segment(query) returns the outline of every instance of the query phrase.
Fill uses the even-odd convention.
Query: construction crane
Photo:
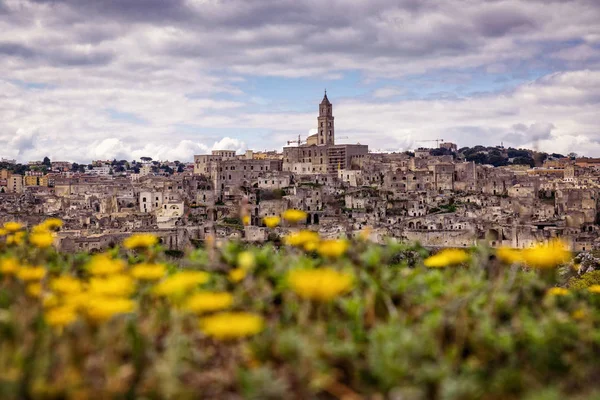
[[[302,136],[298,135],[298,139],[293,141],[287,141],[288,146],[289,144],[293,144],[296,143],[299,147],[303,141],[302,142],[301,137]]]
[[[436,147],[439,148],[439,144],[442,142],[444,142],[444,139],[435,139],[431,140],[419,140],[415,142],[436,142]]]

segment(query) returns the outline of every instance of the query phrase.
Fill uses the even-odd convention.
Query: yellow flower
[[[16,274],[20,266],[20,265],[17,259],[13,258],[5,258],[7,259],[0,260],[0,273],[7,275],[12,275]]]
[[[532,268],[545,269],[554,268],[569,261],[572,256],[565,243],[559,240],[554,240],[547,244],[540,244],[532,248],[523,250],[523,258],[526,264]]]
[[[27,293],[30,297],[39,298],[41,297],[42,289],[42,287],[40,283],[32,283],[28,285],[27,284],[26,291]]]
[[[253,253],[249,251],[246,251],[239,253],[237,259],[237,266],[245,270],[250,270],[254,268],[256,263],[256,261],[255,257]]]
[[[348,241],[344,239],[339,239],[335,240],[327,240],[320,242],[317,248],[317,252],[323,257],[338,258],[344,255],[348,249],[349,245]]]
[[[443,268],[443,267],[461,264],[469,260],[469,255],[466,251],[458,249],[445,249],[434,255],[429,257],[424,261],[424,265],[431,268]]]
[[[322,268],[320,269],[298,269],[290,271],[287,276],[287,280],[293,291],[301,297],[319,301],[328,301],[350,290],[353,285],[353,277],[350,273],[339,272],[330,268]]]
[[[263,220],[264,224],[269,228],[273,228],[277,227],[280,223],[281,221],[280,217],[276,216],[267,216],[263,218]]]
[[[75,311],[72,307],[66,306],[57,307],[47,310],[44,316],[46,323],[51,326],[61,328],[67,326],[76,321],[77,315]]]
[[[59,277],[52,280],[50,284],[50,288],[55,292],[67,295],[81,292],[83,290],[83,286],[81,282],[77,279],[68,275],[64,275]]]
[[[289,209],[285,211],[284,211],[282,215],[283,219],[289,222],[294,223],[296,223],[307,220],[307,213],[303,211],[294,209]]]
[[[250,224],[250,217],[249,215],[245,215],[243,216],[242,217],[242,221],[243,225],[247,226],[248,225]]]
[[[164,264],[150,264],[144,263],[133,266],[131,270],[131,274],[135,279],[142,280],[152,281],[161,279],[166,274],[166,268]]]
[[[596,294],[600,294],[600,285],[598,284],[594,284],[596,285],[592,285],[587,288],[589,292]]]
[[[164,296],[180,294],[195,288],[197,286],[208,282],[210,275],[203,271],[182,271],[168,277],[163,281],[157,284],[154,288],[154,293],[160,296]]]
[[[23,243],[25,235],[25,231],[20,231],[13,234],[7,236],[6,241],[7,245],[19,245]]]
[[[185,304],[183,308],[191,312],[199,313],[210,312],[229,308],[233,303],[233,296],[227,292],[200,292],[190,297]]]
[[[284,243],[291,246],[302,247],[309,251],[309,249],[306,249],[307,246],[314,246],[310,250],[314,250],[320,240],[318,233],[312,231],[306,230],[300,230],[302,231],[292,233],[284,237]]]
[[[105,296],[126,297],[135,291],[135,283],[133,279],[127,275],[112,275],[105,278],[93,278],[90,280],[89,289],[90,294],[94,296]]]
[[[108,298],[104,299],[98,298],[100,299],[93,299],[87,306],[86,312],[89,318],[95,321],[100,322],[105,321],[116,315],[121,314],[130,313],[134,311],[135,307],[134,301],[122,298]]]
[[[8,232],[9,233],[14,233],[22,230],[23,229],[23,225],[19,223],[15,222],[6,222],[3,226],[4,230]]]
[[[6,229],[2,228],[0,228],[0,237],[5,236],[9,233]]]
[[[585,318],[587,314],[585,310],[583,309],[578,309],[572,313],[572,318],[576,320],[581,320]]]
[[[88,264],[88,271],[93,275],[109,275],[121,272],[124,268],[125,264],[122,260],[110,258],[107,254],[99,254],[94,256],[93,256]]]
[[[141,249],[151,247],[158,243],[158,239],[155,235],[149,234],[137,234],[131,236],[127,238],[123,241],[123,246],[128,249]]]
[[[29,282],[30,281],[39,281],[44,278],[46,274],[46,268],[39,266],[37,267],[23,267],[17,271],[17,277],[23,281]]]
[[[523,261],[522,253],[519,250],[507,247],[501,247],[496,250],[496,255],[499,260],[506,264],[514,264],[519,263]]]
[[[568,294],[569,294],[569,290],[568,290],[564,288],[556,287],[551,287],[553,288],[548,289],[546,293],[547,295],[552,296],[564,296]]]
[[[246,275],[246,270],[242,268],[236,268],[234,269],[229,271],[228,276],[228,278],[231,282],[236,283],[244,279]]]
[[[207,335],[220,340],[224,340],[240,338],[253,335],[259,333],[264,328],[264,321],[262,317],[256,314],[241,312],[221,312],[201,319],[199,324],[202,331]]]
[[[35,233],[32,233],[29,238],[29,242],[33,245],[38,248],[47,248],[51,246],[54,240],[53,236],[50,233],[46,232],[39,232]]]
[[[41,225],[45,227],[46,229],[51,230],[56,230],[62,227],[63,225],[63,221],[57,218],[50,218],[46,220],[41,224]]]

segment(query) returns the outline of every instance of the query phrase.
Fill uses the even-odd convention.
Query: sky
[[[461,146],[500,145],[600,157],[600,1],[592,0],[207,0],[0,0],[0,157],[23,161],[43,159],[83,162],[99,159],[138,159],[144,156],[162,160],[192,161],[194,154],[204,154],[213,149],[247,150],[280,150],[288,142],[315,132],[319,103],[326,87],[334,112],[337,143],[367,143],[372,151],[399,151],[436,144],[426,140],[443,139]]]

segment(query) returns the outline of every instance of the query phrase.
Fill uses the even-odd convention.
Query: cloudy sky
[[[213,148],[234,149],[276,149],[316,127],[317,106],[326,87],[334,108],[337,136],[348,136],[338,142],[365,143],[375,150],[402,150],[432,143],[417,141],[440,138],[465,146],[477,144],[534,147],[540,150],[600,156],[600,1],[596,0],[81,0],[0,0],[0,156],[25,161],[49,156],[52,160],[130,159],[142,157],[186,161]]]

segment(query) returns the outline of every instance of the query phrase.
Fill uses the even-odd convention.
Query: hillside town
[[[293,226],[265,227],[264,217],[280,215],[286,209],[303,210],[307,216],[302,226],[328,237],[361,235],[381,244],[389,238],[419,242],[428,247],[468,247],[485,240],[491,247],[506,246],[522,248],[557,237],[565,239],[575,251],[589,251],[600,246],[599,229],[600,159],[537,152],[530,150],[481,146],[459,149],[457,145],[440,139],[431,141],[435,146],[417,148],[414,152],[382,153],[369,151],[367,144],[336,144],[333,107],[326,94],[319,105],[316,133],[303,140],[292,141],[281,151],[247,151],[241,155],[231,150],[216,150],[187,161],[160,162],[144,156],[140,161],[97,160],[88,165],[46,159],[23,165],[12,159],[0,159],[0,223],[16,220],[30,227],[51,216],[64,220],[64,228],[56,235],[56,247],[65,252],[100,251],[115,245],[133,232],[151,232],[157,234],[165,247],[175,254],[189,247],[201,246],[205,240],[239,239],[250,242],[279,241]]]

